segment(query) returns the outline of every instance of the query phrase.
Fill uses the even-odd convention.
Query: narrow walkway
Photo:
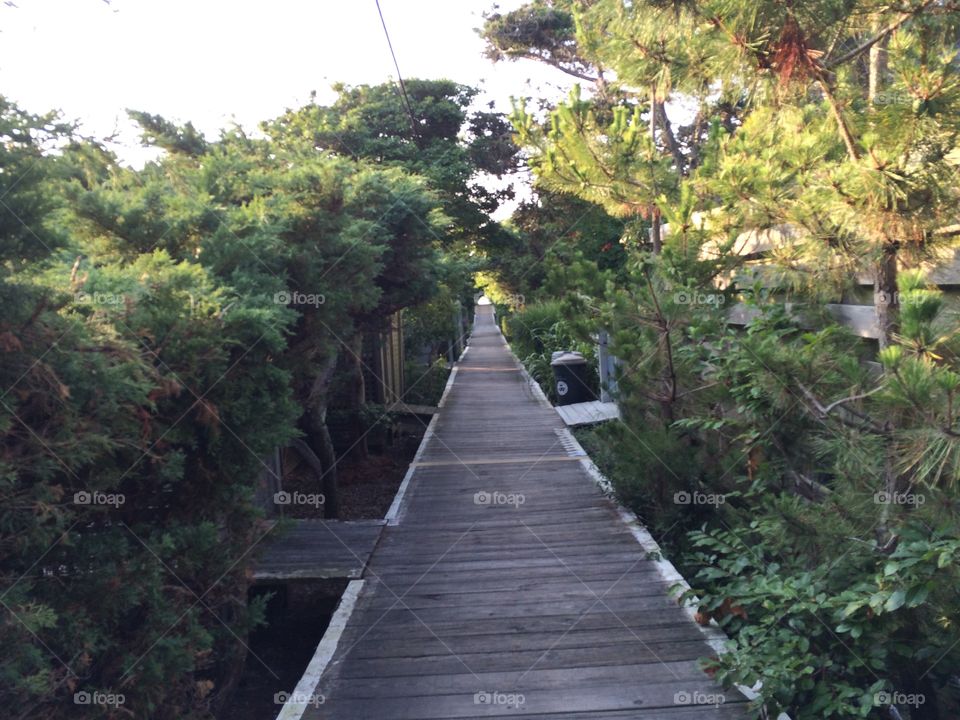
[[[537,402],[493,322],[490,307],[480,307],[471,345],[436,421],[435,432],[418,461],[397,525],[385,528],[365,574],[365,584],[334,655],[317,688],[326,702],[306,709],[304,719],[415,720],[532,716],[545,720],[586,718],[692,720],[747,717],[741,696],[724,692],[700,670],[696,659],[713,654],[699,630],[667,594],[667,585],[613,508],[562,445],[555,430],[564,426],[558,414]]]

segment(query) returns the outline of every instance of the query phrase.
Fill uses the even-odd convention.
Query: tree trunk
[[[882,256],[875,268],[874,293],[874,306],[878,330],[878,342],[881,350],[889,346],[892,340],[892,336],[896,330],[896,322],[895,317],[898,304],[897,279],[897,262],[898,250],[897,243],[888,241],[883,245]]]
[[[326,422],[326,417],[328,406],[329,388],[337,361],[337,353],[333,352],[323,363],[313,383],[308,396],[306,412],[306,427],[307,443],[323,464],[324,470],[321,480],[322,490],[325,497],[324,512],[326,518],[336,518],[339,512],[336,465],[337,461],[336,455]]]
[[[849,159],[853,162],[857,162],[860,158],[860,153],[856,145],[855,139],[843,113],[842,109],[834,93],[829,79],[824,72],[820,71],[817,76],[818,83],[837,123],[839,133],[845,145]]]
[[[896,242],[885,241],[881,257],[875,268],[874,291],[874,306],[878,332],[878,345],[881,350],[889,346],[896,328],[895,316],[898,303],[897,280],[897,259],[898,251]],[[885,425],[883,488],[888,502],[881,505],[880,518],[877,529],[877,540],[881,547],[886,548],[896,543],[889,530],[891,509],[893,505],[891,499],[899,488],[899,477],[895,470],[895,463],[891,437],[893,430],[892,422],[888,421]],[[887,35],[869,49],[868,101],[872,110],[878,102],[887,71],[887,50],[889,39]]]
[[[882,90],[887,69],[887,49],[889,42],[889,34],[870,48],[869,59],[868,99],[871,106],[876,104],[878,95]]]
[[[660,212],[658,208],[654,208],[651,214],[651,221],[650,238],[652,245],[654,254],[660,254],[662,249],[662,236]]]
[[[878,330],[878,343],[881,350],[889,346],[896,328],[895,317],[898,302],[897,279],[897,244],[889,241],[884,244],[881,258],[875,269],[874,292],[874,305]],[[877,531],[878,543],[883,547],[888,547],[891,542],[896,540],[890,534],[890,517],[893,506],[892,497],[899,491],[899,477],[895,469],[895,459],[892,444],[893,423],[889,419],[884,426],[885,433],[884,460],[884,489],[888,502],[881,505],[881,513]]]
[[[664,359],[664,366],[661,373],[663,394],[661,402],[661,416],[665,427],[669,427],[675,421],[674,410],[674,405],[677,396],[676,389],[676,371],[674,365],[672,343],[666,318],[661,318],[662,327],[659,341]]]
[[[679,175],[683,176],[687,175],[686,162],[676,138],[665,110],[665,104],[657,101],[655,109],[658,117],[658,122],[668,149],[673,158]]]
[[[224,647],[220,650],[218,666],[219,674],[216,680],[216,689],[210,699],[212,708],[215,712],[221,710],[230,700],[242,677],[248,654],[249,633],[243,633],[242,637],[235,634],[238,629],[234,627],[231,631],[232,637],[224,640]],[[235,595],[232,599],[239,613],[243,613],[247,603],[248,584],[244,582],[241,586],[242,594]],[[227,622],[232,623],[233,618],[227,618]]]
[[[363,422],[363,412],[366,398],[362,356],[363,346],[363,333],[359,331],[348,342],[347,347],[351,372],[350,383],[349,405],[351,413],[351,433],[349,454],[352,459],[363,460],[368,459],[369,451],[366,436],[367,431]]]

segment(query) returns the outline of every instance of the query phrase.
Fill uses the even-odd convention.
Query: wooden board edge
[[[669,559],[664,556],[662,549],[646,528],[640,522],[636,515],[620,504],[613,495],[612,485],[586,453],[579,461],[587,476],[596,483],[601,490],[610,500],[619,518],[648,555],[662,579],[671,586],[678,588],[674,595],[676,597],[690,589],[690,585]],[[729,638],[713,619],[708,626],[701,625],[695,618],[695,610],[685,603],[681,608],[693,624],[700,629],[707,644],[720,655],[727,652],[726,644]],[[758,699],[757,686],[751,688],[737,683],[736,688],[750,701]],[[565,428],[559,432],[568,433],[570,441],[582,450],[582,447],[570,431]],[[793,720],[785,713],[780,713],[775,720]]]
[[[394,526],[399,523],[405,499],[418,463],[434,433],[435,427],[439,416],[439,412],[431,417],[420,443],[394,498],[384,517],[385,525]],[[470,346],[467,344],[451,371],[437,406],[438,410],[444,407],[448,395],[452,388],[461,363],[469,352]]]
[[[552,410],[562,422],[562,418],[556,408],[547,397],[540,386],[531,376],[523,364],[516,355],[498,327],[497,330],[505,347],[516,364],[523,378],[530,388],[534,396],[538,401],[542,407]]]
[[[341,598],[340,602],[315,652],[294,691],[288,695],[284,693],[286,700],[276,720],[301,720],[307,707],[322,704],[326,699],[316,692],[323,674],[333,657],[344,631],[356,605],[360,593],[366,580],[350,580]]]

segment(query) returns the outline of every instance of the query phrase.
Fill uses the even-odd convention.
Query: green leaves
[[[855,546],[830,562],[828,567],[809,570],[788,559],[786,565],[773,561],[765,534],[775,532],[776,521],[762,521],[753,530],[694,532],[689,535],[698,552],[694,561],[701,569],[696,576],[702,587],[693,592],[702,611],[713,613],[726,606],[740,608],[747,620],[725,612],[717,619],[737,637],[730,652],[717,661],[718,677],[750,685],[760,679],[768,710],[785,709],[800,718],[860,718],[872,711],[874,694],[886,686],[881,678],[908,664],[916,651],[913,643],[919,624],[937,623],[936,609],[927,607],[935,592],[952,584],[955,567],[945,576],[938,561],[941,553],[954,552],[958,541],[926,538],[921,528],[904,529],[905,540],[887,561]],[[933,642],[946,651],[951,640],[937,638]],[[861,704],[857,699],[864,688],[869,701]]]
[[[561,104],[551,113],[549,130],[542,130],[534,124],[525,109],[516,105],[512,118],[520,143],[536,153],[530,162],[544,186],[556,191],[573,193],[586,200],[599,204],[614,216],[628,218],[646,214],[662,195],[672,196],[676,193],[677,177],[671,169],[671,161],[655,148],[641,119],[639,106],[614,108],[609,123],[605,123],[594,108],[580,97],[579,88],[575,86],[566,102]]]
[[[475,180],[480,171],[502,177],[516,165],[518,148],[513,144],[503,115],[468,109],[478,90],[447,80],[406,79],[405,84],[416,126],[412,126],[406,107],[392,83],[356,86],[336,85],[337,99],[331,106],[307,105],[262,125],[278,147],[315,156],[318,149],[346,158],[374,163],[382,167],[395,167],[426,179],[446,217],[451,220],[436,237],[445,244],[457,241],[480,244],[497,238],[497,227],[488,217],[502,201],[513,196],[510,186],[501,191],[489,190]]]
[[[949,300],[919,272],[905,271],[956,254],[945,238],[960,206],[956,179],[959,87],[954,57],[960,12],[922,1],[899,7],[871,2],[625,2],[600,0],[576,9],[575,57],[610,76],[590,93],[575,91],[544,118],[518,104],[511,119],[541,187],[594,202],[627,221],[622,240],[626,261],[603,283],[572,254],[545,290],[576,304],[577,316],[609,331],[622,368],[618,397],[624,423],[591,430],[584,439],[624,500],[649,524],[688,577],[696,572],[698,609],[733,634],[732,651],[716,662],[719,678],[752,686],[760,680],[769,715],[783,709],[804,720],[876,717],[879,691],[942,684],[957,665],[956,489],[960,480],[960,430],[957,426],[960,346]],[[882,325],[881,352],[837,324],[825,303],[869,302],[864,277],[878,278],[873,300]],[[694,488],[730,497],[717,511],[671,502],[674,491]],[[655,207],[669,227],[657,254],[643,235]],[[656,100],[667,100],[671,126],[655,115],[655,141],[649,135]],[[517,12],[517,21],[553,4],[535,3]],[[526,34],[512,51],[535,48]],[[887,51],[877,31],[891,27]]]
[[[54,155],[43,152],[67,130],[1,103],[0,183],[5,203],[21,215],[16,223],[0,221],[0,380],[6,392],[0,412],[5,448],[0,464],[0,573],[13,587],[6,601],[23,618],[0,626],[2,705],[84,713],[72,703],[73,684],[57,658],[67,658],[86,683],[104,689],[124,686],[129,714],[152,718],[162,707],[181,717],[200,717],[207,701],[197,695],[198,684],[220,686],[232,664],[223,654],[264,617],[260,603],[247,604],[246,560],[263,533],[253,496],[267,455],[296,437],[301,416],[327,401],[315,378],[344,341],[397,310],[430,298],[440,275],[463,282],[467,268],[442,269],[439,254],[451,222],[427,182],[402,170],[333,156],[292,137],[250,139],[232,132],[211,143],[189,125],[179,127],[157,116],[136,115],[154,143],[167,151],[140,171],[121,168],[103,149],[74,140]],[[437,132],[457,134],[462,117],[456,101],[434,113]]]

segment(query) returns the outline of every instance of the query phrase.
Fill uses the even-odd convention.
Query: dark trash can
[[[590,401],[595,399],[588,382],[588,367],[587,362],[581,353],[573,351],[559,351],[553,353],[551,363],[555,379],[555,388],[558,399],[558,405],[566,405]]]

